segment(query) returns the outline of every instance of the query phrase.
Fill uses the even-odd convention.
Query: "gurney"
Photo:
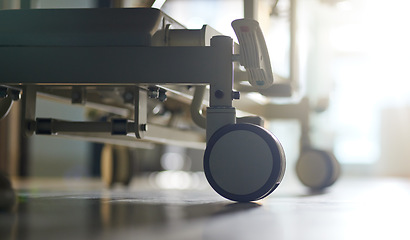
[[[239,19],[231,22],[240,44],[235,44],[231,38],[220,34],[209,26],[205,25],[200,29],[187,29],[157,9],[149,8],[129,9],[64,9],[10,10],[0,12],[0,21],[12,23],[0,26],[0,70],[1,117],[5,116],[14,101],[22,101],[23,109],[22,128],[27,136],[34,134],[49,135],[63,135],[92,141],[139,147],[148,142],[180,145],[194,148],[205,149],[203,164],[206,177],[213,189],[225,198],[236,201],[254,201],[266,197],[279,186],[285,171],[285,155],[279,140],[270,132],[263,127],[263,117],[275,118],[275,111],[265,112],[253,111],[252,107],[246,106],[235,108],[233,103],[241,97],[239,91],[274,91],[280,84],[275,86],[267,48],[258,21],[247,19]],[[67,121],[63,119],[45,118],[36,118],[35,107],[37,97],[45,97],[82,105],[111,113],[115,116],[105,121]],[[157,123],[149,110],[152,102],[172,102],[187,108],[194,124],[184,128]],[[333,184],[338,175],[337,162],[330,154],[311,149],[310,154],[325,160],[325,176],[318,182],[312,179],[314,188],[322,188]],[[299,105],[275,107],[292,109],[290,116],[298,117],[306,102]],[[239,85],[245,80],[250,83],[250,88]],[[239,69],[239,65],[245,66],[246,72]],[[309,167],[302,163],[301,170]],[[304,133],[302,139],[309,138]]]

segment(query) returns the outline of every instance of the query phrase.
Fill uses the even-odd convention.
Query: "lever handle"
[[[259,89],[264,89],[270,87],[273,83],[273,75],[269,56],[265,40],[262,32],[258,22],[254,20],[250,19],[239,19],[232,22],[232,26],[238,39],[240,46],[240,64],[244,66],[248,73],[249,81],[251,85]]]

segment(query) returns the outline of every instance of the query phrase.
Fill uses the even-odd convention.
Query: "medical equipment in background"
[[[233,90],[233,62],[238,61],[247,69],[249,82],[257,89],[266,89],[272,85],[273,79],[269,58],[262,34],[257,21],[246,19],[235,20],[232,25],[239,39],[239,48],[230,37],[222,36],[208,26],[195,30],[187,30],[157,9],[138,8],[134,9],[85,9],[9,10],[0,12],[0,21],[11,23],[0,27],[0,70],[1,117],[7,114],[14,100],[21,99],[23,106],[22,128],[28,136],[34,134],[63,135],[96,141],[136,147],[141,147],[150,142],[176,144],[197,148],[206,147],[204,158],[204,170],[210,184],[220,195],[235,201],[252,201],[266,197],[279,185],[285,171],[285,158],[282,147],[276,137],[262,127],[262,120],[257,117],[237,118],[232,101],[239,98],[239,92]],[[35,118],[35,104],[37,95],[60,99],[69,99],[74,104],[82,104],[119,115],[107,122],[72,122],[50,118]],[[188,130],[149,123],[148,108],[149,101],[163,101],[167,98],[190,105],[192,118],[199,126],[206,127],[206,134],[193,128]],[[314,157],[324,159],[326,163],[324,169],[328,169],[329,156],[313,149]],[[204,103],[209,104],[204,118],[201,113]],[[320,184],[313,188],[327,187],[330,181]],[[302,169],[309,169],[302,164],[297,164]],[[109,160],[107,169],[112,168]]]
[[[289,76],[287,77],[276,74],[276,81],[273,87],[265,89],[259,89],[258,92],[266,98],[283,98],[294,99],[285,104],[277,104],[271,101],[263,104],[249,104],[250,101],[235,101],[234,106],[246,112],[261,116],[265,119],[269,120],[278,119],[295,119],[299,122],[301,131],[299,157],[296,164],[296,174],[300,181],[307,187],[314,191],[326,188],[334,184],[341,174],[341,168],[339,163],[332,152],[318,149],[313,146],[310,137],[310,117],[312,110],[316,112],[321,112],[327,109],[327,103],[314,106],[310,103],[309,98],[304,95],[302,86],[305,84],[300,80],[299,73],[300,69],[299,62],[300,54],[298,44],[298,0],[278,0],[272,1],[271,10],[266,12],[271,15],[272,21],[285,20],[288,25],[288,32],[282,33],[289,36],[289,47],[288,51],[289,67]],[[260,0],[244,0],[244,8],[245,18],[258,19],[260,14]],[[235,89],[243,93],[256,91],[242,85],[239,81],[235,83]],[[278,4],[282,3],[282,7],[278,8]],[[278,18],[272,18],[275,14]],[[281,36],[274,36],[275,39]]]

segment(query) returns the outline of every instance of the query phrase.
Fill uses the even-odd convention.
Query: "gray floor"
[[[18,181],[14,183],[18,197],[17,206],[10,210],[0,212],[0,239],[178,239],[313,239],[410,239],[410,181],[397,179],[343,179],[327,192],[315,194],[309,194],[301,187],[285,183],[268,198],[256,203],[236,203],[224,200],[207,187],[200,190],[189,189],[181,190],[158,188],[139,180],[133,181],[131,189],[117,188],[106,191],[97,180],[60,180],[48,179],[44,180]]]

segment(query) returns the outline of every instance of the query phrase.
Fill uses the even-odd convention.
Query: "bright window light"
[[[157,0],[153,3],[152,8],[154,8],[161,9],[164,4],[166,1],[167,0]]]
[[[409,1],[394,0],[390,1],[374,0],[361,0],[360,9],[355,9],[352,1],[339,2],[344,4],[349,2],[350,6],[337,6],[339,10],[354,11],[349,14],[342,12],[339,19],[333,19],[336,24],[329,27],[329,44],[333,54],[331,60],[321,67],[331,68],[330,75],[335,85],[331,110],[332,118],[335,122],[336,135],[335,142],[335,153],[342,163],[351,163],[363,164],[376,163],[380,158],[380,153],[386,146],[382,145],[380,130],[381,126],[380,121],[382,110],[387,107],[396,107],[402,105],[410,104],[410,79],[409,75],[410,51],[410,31],[407,30],[410,19],[408,12],[410,5]]]

